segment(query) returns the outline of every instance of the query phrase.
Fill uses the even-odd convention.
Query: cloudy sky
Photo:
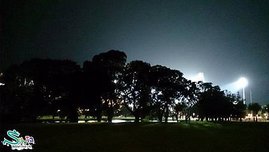
[[[96,54],[112,49],[120,50],[126,52],[129,61],[134,60],[143,60],[152,64],[161,64],[181,71],[189,78],[198,73],[203,72],[206,80],[225,88],[240,77],[244,76],[248,78],[249,84],[246,90],[246,95],[249,96],[249,90],[252,89],[253,101],[263,103],[269,103],[269,11],[269,0],[217,0],[192,0],[97,0],[84,1],[76,0],[72,1],[64,0],[34,0],[16,1],[4,0],[2,5],[1,26],[2,44],[0,55],[0,70],[4,69],[11,64],[36,57],[42,58],[65,59],[71,59],[81,64],[84,60],[89,60]]]

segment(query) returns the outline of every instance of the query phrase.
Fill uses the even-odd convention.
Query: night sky
[[[206,80],[224,88],[228,84],[234,82],[241,76],[248,77],[249,85],[246,89],[247,97],[251,88],[254,102],[269,103],[269,0],[222,0],[199,0],[195,1],[187,0],[183,1],[177,0],[173,1],[163,0],[110,0],[82,1],[76,0],[72,1],[62,0],[6,0],[1,3],[2,11],[1,19],[2,45],[0,55],[0,70],[5,69],[9,64],[18,63],[36,57],[40,58],[71,59],[81,64],[86,60],[90,60],[95,54],[113,49],[120,50],[126,52],[129,61],[138,59],[151,63],[152,65],[159,64],[182,71],[187,78],[203,71]]]

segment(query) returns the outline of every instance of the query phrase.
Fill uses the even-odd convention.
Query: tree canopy
[[[85,61],[82,68],[76,63],[70,60],[34,59],[22,63],[18,65],[11,66],[3,72],[0,77],[0,82],[5,85],[0,85],[0,90],[1,106],[0,110],[1,120],[5,122],[12,121],[16,122],[21,121],[36,121],[39,116],[46,115],[59,116],[70,122],[77,122],[80,114],[93,117],[100,122],[104,114],[108,122],[112,122],[113,116],[128,111],[131,115],[135,117],[135,122],[139,122],[147,117],[160,120],[159,122],[168,122],[168,118],[176,116],[177,121],[179,116],[184,115],[187,119],[194,114],[201,120],[223,121],[233,119],[240,119],[244,117],[246,106],[244,105],[240,96],[221,90],[219,86],[215,86],[211,83],[196,82],[186,79],[181,71],[161,65],[152,65],[146,62],[138,60],[127,62],[127,56],[124,52],[116,50],[112,50],[95,55],[91,60]],[[255,115],[260,109],[259,105],[254,104],[248,107]]]

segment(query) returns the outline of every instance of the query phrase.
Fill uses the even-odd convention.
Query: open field
[[[161,124],[157,123],[145,123],[137,124],[131,123],[109,124],[100,123],[80,124],[23,124],[6,126],[1,132],[0,140],[2,141],[4,137],[8,138],[5,133],[8,130],[15,129],[23,135],[32,135],[35,139],[36,143],[33,151],[44,152],[67,152],[71,151],[78,152],[108,152],[106,151],[114,152],[168,152],[172,151],[183,152],[255,152],[267,152],[269,149],[269,123],[252,123],[248,122],[242,123],[229,123],[219,124],[203,122],[191,122],[190,124],[180,123]],[[10,149],[9,147],[0,146],[3,151]]]

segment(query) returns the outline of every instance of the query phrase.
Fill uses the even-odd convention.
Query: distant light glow
[[[4,86],[5,84],[0,82],[0,86]]]
[[[241,88],[245,88],[248,84],[248,80],[246,78],[242,77],[237,81],[237,84],[240,89]]]
[[[227,84],[221,87],[224,89],[225,90],[226,90],[230,91],[234,93],[238,91],[247,87],[248,85],[248,80],[244,77],[239,78],[238,80],[231,83]]]
[[[190,78],[192,81],[197,82],[201,81],[204,82],[205,81],[204,74],[203,72],[199,72],[198,74]]]

